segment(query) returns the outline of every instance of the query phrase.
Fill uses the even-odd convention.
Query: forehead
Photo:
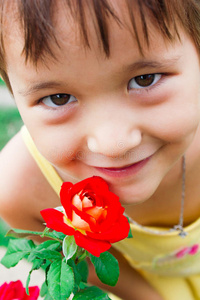
[[[111,82],[113,89],[118,89],[117,84],[123,76],[125,81],[134,76],[144,74],[151,69],[143,68],[142,62],[150,61],[154,61],[154,65],[151,71],[158,71],[157,65],[162,61],[164,62],[169,61],[171,66],[177,59],[177,57],[184,56],[188,47],[185,46],[190,39],[180,29],[181,41],[177,40],[172,44],[163,37],[153,24],[149,23],[150,33],[149,48],[146,43],[144,38],[140,40],[143,48],[143,56],[141,53],[135,36],[131,30],[130,25],[130,21],[126,20],[126,26],[120,26],[112,19],[109,24],[111,33],[109,38],[110,44],[110,56],[106,57],[99,45],[94,26],[91,26],[89,33],[91,43],[90,48],[84,48],[77,28],[77,24],[69,21],[66,17],[64,9],[60,6],[56,15],[55,23],[56,36],[58,44],[52,43],[51,47],[55,57],[47,55],[42,59],[40,58],[36,66],[29,60],[26,62],[22,52],[24,45],[23,35],[20,27],[16,20],[14,28],[6,40],[6,48],[7,72],[15,98],[19,94],[27,96],[27,90],[32,90],[31,87],[36,86],[41,88],[40,82],[46,83],[47,82],[60,82],[60,86],[67,88],[67,92],[72,94],[79,89],[80,94],[76,94],[77,97],[81,95],[81,88],[83,92],[89,96],[98,91],[99,89],[100,93],[103,85],[109,91]],[[138,32],[142,37],[143,29],[141,23],[138,20]],[[124,76],[125,72],[125,67],[129,65],[131,69],[126,68],[128,75]],[[43,89],[47,91],[47,86],[43,85]],[[122,17],[126,16],[123,11]],[[26,91],[20,94],[19,91]],[[152,66],[152,63],[146,66]],[[105,80],[106,77],[111,80]],[[135,72],[136,68],[138,73]]]
[[[127,59],[134,61],[141,59],[142,57],[135,34],[132,29],[130,19],[128,15],[127,7],[122,0],[114,2],[115,8],[121,22],[120,24],[110,17],[108,26],[109,32],[110,58],[107,58],[100,45],[96,31],[95,24],[91,17],[91,11],[87,8],[84,15],[87,19],[88,36],[90,43],[90,47],[84,47],[82,41],[77,20],[73,18],[63,1],[58,1],[55,7],[54,19],[53,21],[56,39],[51,41],[51,50],[54,56],[46,53],[44,57],[40,57],[36,67],[30,59],[26,62],[23,54],[24,44],[24,39],[23,32],[18,17],[12,18],[12,26],[8,26],[8,34],[5,43],[7,67],[8,75],[10,70],[17,70],[22,69],[22,65],[26,65],[27,77],[29,76],[28,71],[35,67],[35,74],[39,71],[45,74],[46,70],[51,70],[53,65],[59,68],[63,65],[73,66],[79,70],[80,62],[83,67],[87,68],[88,60],[92,71],[91,65],[97,61],[101,64],[103,59],[104,65],[107,60],[111,58],[111,63],[125,65]],[[137,26],[137,30],[143,50],[143,54],[147,59],[150,54],[153,60],[157,54],[163,56],[163,45],[167,47],[168,43],[152,22],[148,21],[149,37],[149,45],[148,47],[144,35],[143,28],[139,14],[135,13],[135,18]]]
[[[32,23],[29,22],[36,17],[30,16],[28,23],[21,21],[21,15],[19,15],[19,11],[16,0],[15,4],[9,12],[6,24],[6,37],[4,41],[12,39],[21,41],[23,54],[27,54],[26,51],[29,51],[28,57],[34,62],[35,59],[42,59],[47,56],[54,56],[56,48],[62,48],[63,43],[71,48],[82,47],[95,49],[99,55],[105,55],[105,44],[108,43],[108,47],[112,47],[113,41],[117,38],[115,33],[126,29],[139,45],[141,50],[146,48],[148,44],[147,35],[144,28],[144,23],[148,29],[148,37],[161,34],[155,24],[153,24],[147,10],[142,13],[146,13],[145,22],[142,23],[141,13],[136,3],[134,6],[134,16],[135,26],[130,18],[130,9],[127,5],[127,1],[117,0],[119,1],[110,0],[109,2],[114,13],[114,17],[105,10],[103,15],[99,19],[95,14],[94,7],[85,4],[92,2],[84,1],[79,3],[83,3],[81,12],[75,13],[76,5],[72,5],[71,10],[64,0],[55,1],[53,6],[52,23],[48,23],[49,16],[43,15],[48,19],[41,24],[41,17],[39,22],[37,19]],[[80,2],[78,1],[72,1],[72,4]],[[8,2],[13,5],[13,1]],[[33,11],[37,9],[33,7]],[[36,3],[27,1],[29,3]]]

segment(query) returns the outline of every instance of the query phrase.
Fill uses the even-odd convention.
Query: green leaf
[[[50,259],[48,260],[54,259],[58,259],[62,257],[62,256],[59,252],[62,250],[60,242],[53,240],[48,240],[37,246],[35,248],[31,253],[28,258],[28,261],[35,261],[33,260],[37,258],[44,259]]]
[[[129,233],[127,238],[133,238],[132,232],[130,227]]]
[[[132,231],[131,232],[131,228],[130,226],[128,237],[126,238],[133,238]],[[129,224],[131,223],[129,218],[130,217],[126,216],[127,220],[128,220]]]
[[[43,297],[48,293],[48,287],[46,283],[46,280],[42,285],[40,291],[40,296]]]
[[[102,253],[101,253],[100,257],[96,257],[90,254],[90,257],[93,264],[95,268],[96,273],[99,279],[104,283],[111,286],[115,286],[118,280],[119,274],[119,267],[117,259],[111,254],[108,252],[104,252]]]
[[[66,236],[63,241],[63,246],[62,246],[64,257],[65,255],[66,261],[72,257],[76,252],[77,251],[77,247],[78,247],[75,241],[74,236]]]
[[[75,285],[73,291],[74,294],[78,291],[80,282],[81,282],[82,278],[78,271],[77,266],[73,260],[71,259],[67,261],[68,265],[71,267],[72,267],[74,274],[75,281]]]
[[[18,238],[25,238],[31,235],[34,235],[41,236],[43,232],[39,232],[24,230],[16,229],[12,229],[8,231],[6,235],[7,236]]]
[[[85,282],[80,282],[79,287],[80,291],[81,290],[88,288],[88,284],[84,283]]]
[[[93,287],[89,287],[77,293],[73,298],[73,300],[102,300],[106,300],[110,299],[111,300],[106,293],[99,289],[99,288],[92,286]]]
[[[51,296],[54,300],[66,300],[67,297],[68,299],[73,290],[74,286],[74,274],[72,268],[65,262],[65,258],[61,261],[55,261],[55,262],[51,264],[47,277],[48,285],[48,289]]]
[[[86,283],[87,283],[89,272],[89,270],[88,265],[86,261],[81,261],[80,263],[76,265],[78,271],[82,278],[82,281]]]
[[[56,240],[56,238],[62,241],[64,240],[62,239],[64,239],[66,235],[61,232],[58,232],[53,230],[51,233],[52,237],[54,237]]]
[[[61,247],[61,243],[58,241],[53,240],[50,240],[46,241],[42,243],[37,246],[36,246],[35,250],[40,251],[41,249],[56,250],[60,248]],[[61,248],[59,251],[62,250]]]
[[[28,296],[29,294],[29,287],[28,289],[29,286],[31,275],[30,271],[26,281],[26,292]]]
[[[18,264],[19,261],[23,258],[30,254],[30,253],[35,247],[35,243],[34,245],[33,241],[24,239],[12,239],[14,240],[10,240],[8,246],[7,251],[4,257],[2,258],[1,263],[2,264],[6,267],[8,268],[13,267]]]
[[[33,263],[33,265],[30,271],[26,281],[26,292],[29,296],[29,292],[28,288],[32,272],[35,270],[37,270],[43,265],[43,261],[42,260],[38,260],[36,259]]]
[[[46,229],[42,232],[32,231],[27,230],[13,229],[9,230],[6,236],[18,238],[23,238],[35,235],[37,236],[46,237],[56,240],[62,240],[64,238],[63,235],[66,236],[62,233],[57,233],[54,231],[50,232],[45,228]]]
[[[45,297],[44,300],[56,300],[54,299],[50,296],[49,292],[48,292]]]
[[[28,261],[32,261],[37,258],[45,260],[50,260],[52,261],[62,259],[62,257],[61,253],[53,250],[43,249],[42,249],[38,251],[36,250],[35,250],[29,255],[28,260]]]

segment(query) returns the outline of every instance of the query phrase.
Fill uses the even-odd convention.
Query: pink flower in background
[[[17,281],[13,281],[9,283],[4,283],[4,284],[0,286],[0,300],[37,300],[39,296],[39,287],[35,286],[29,288],[29,295],[26,294],[26,291],[22,284],[23,283],[19,280]]]

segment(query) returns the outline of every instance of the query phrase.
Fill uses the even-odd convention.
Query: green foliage
[[[112,286],[116,284],[119,274],[119,269],[117,260],[108,252],[104,252],[98,257],[91,255],[86,251],[75,244],[74,237],[64,235],[60,233],[46,229],[42,232],[37,232],[15,229],[9,231],[7,235],[17,238],[9,241],[7,251],[1,262],[5,267],[9,268],[13,267],[23,258],[25,258],[32,263],[32,267],[27,277],[26,288],[27,294],[32,272],[41,268],[45,269],[45,282],[44,282],[40,293],[44,300],[65,300],[69,298],[74,300],[78,299],[79,300],[83,299],[106,300],[110,299],[107,294],[96,287],[89,287],[87,283],[88,273],[88,265],[85,259],[88,255],[95,267],[96,272],[101,281]],[[39,245],[35,245],[31,240],[22,239],[31,235],[41,236],[50,238],[50,240],[45,241]],[[64,258],[62,254],[62,250],[64,254]]]
[[[130,226],[128,237],[126,238],[133,238],[131,227]],[[131,223],[128,217],[127,217],[129,224]]]
[[[129,233],[127,238],[133,238],[131,227],[130,228]]]
[[[78,270],[77,266],[73,260],[71,259],[67,261],[68,265],[73,269],[74,277],[74,285],[73,294],[76,294],[79,289],[81,288],[80,286],[82,279],[82,277]]]
[[[82,278],[82,281],[86,283],[87,283],[89,272],[88,265],[86,261],[84,260],[82,261],[78,264],[77,265],[77,269]]]
[[[21,127],[23,123],[21,119],[20,115],[17,109],[18,108],[10,107],[0,107],[0,122],[1,126],[0,137],[0,150],[4,147],[7,142],[18,132]],[[8,244],[9,238],[4,238],[5,234],[8,229],[8,228],[2,220],[0,220],[0,246],[7,246]],[[3,81],[0,78],[0,85],[4,85]]]
[[[66,261],[72,257],[76,252],[77,251],[77,247],[78,247],[74,239],[74,236],[66,236],[63,241],[63,253],[65,257]]]
[[[119,274],[119,267],[117,259],[111,254],[108,252],[104,252],[102,253],[101,253],[100,257],[96,257],[90,254],[90,257],[93,264],[95,268],[96,273],[99,279],[104,283],[111,286],[115,286],[118,280]]]
[[[30,240],[20,239],[16,240],[10,240],[8,246],[7,251],[4,257],[2,258],[1,263],[2,264],[7,268],[10,268],[16,266],[21,259],[27,257],[35,247],[34,243]]]
[[[44,300],[53,300],[53,299],[50,295],[48,289],[48,285],[47,287],[46,281],[45,281],[42,286],[40,291],[40,295],[41,297],[45,297]]]
[[[0,139],[0,150],[4,147],[7,142],[18,132],[21,127],[23,123],[20,116],[18,111],[17,108],[0,107],[0,122],[1,126]],[[4,238],[5,234],[8,229],[8,228],[2,220],[0,220],[0,246],[7,246],[8,244],[9,238]],[[2,80],[0,80],[0,85],[4,84]]]
[[[32,272],[35,270],[37,270],[41,268],[43,264],[44,264],[42,260],[36,259],[33,261],[33,265],[31,269],[27,278],[26,285],[26,292],[29,296],[29,288],[28,288],[31,277]]]
[[[58,241],[61,242],[64,238],[66,236],[61,233],[54,231],[50,231],[48,228],[46,231],[46,229],[42,232],[38,232],[25,230],[15,229],[10,229],[6,235],[6,236],[10,237],[19,238],[23,238],[28,237],[34,235],[43,237],[47,237]]]
[[[74,298],[73,296],[73,300],[92,300],[106,300],[110,299],[107,294],[98,288],[93,286],[85,289],[76,294]]]
[[[73,290],[74,286],[74,274],[72,268],[66,263],[65,259],[61,260],[57,260],[52,263],[49,270],[47,278],[48,284],[48,288],[49,292],[53,299],[60,300],[66,300],[71,294]]]
[[[2,85],[2,86],[6,84],[4,82],[0,77],[0,85]]]
[[[0,151],[8,141],[18,132],[21,127],[23,123],[21,119],[20,115],[17,109],[17,108],[12,107],[12,108],[5,107],[1,107],[0,110],[0,122],[1,126],[0,141]]]
[[[3,222],[4,221],[0,219],[0,246],[7,246],[10,238],[9,237],[5,237],[6,233],[9,229],[9,227]]]

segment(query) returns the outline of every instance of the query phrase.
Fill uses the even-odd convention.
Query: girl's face
[[[56,36],[60,44],[60,48],[52,45],[57,61],[47,58],[45,63],[39,62],[37,69],[30,63],[25,64],[22,54],[23,41],[19,39],[19,32],[13,33],[9,41],[7,38],[7,69],[16,102],[23,119],[37,147],[44,157],[53,164],[63,180],[75,182],[94,175],[102,176],[108,183],[112,191],[118,194],[123,204],[139,203],[149,198],[156,190],[167,173],[180,158],[192,142],[199,123],[200,115],[199,103],[200,99],[200,70],[198,53],[191,39],[180,30],[181,41],[177,40],[173,43],[168,42],[152,27],[150,43],[150,47],[143,45],[144,56],[139,52],[137,43],[126,27],[120,28],[114,22],[110,24],[111,28],[110,44],[111,48],[110,58],[105,58],[91,29],[92,44],[90,49],[85,49],[82,45],[72,27],[67,22],[63,11],[60,10]]]

